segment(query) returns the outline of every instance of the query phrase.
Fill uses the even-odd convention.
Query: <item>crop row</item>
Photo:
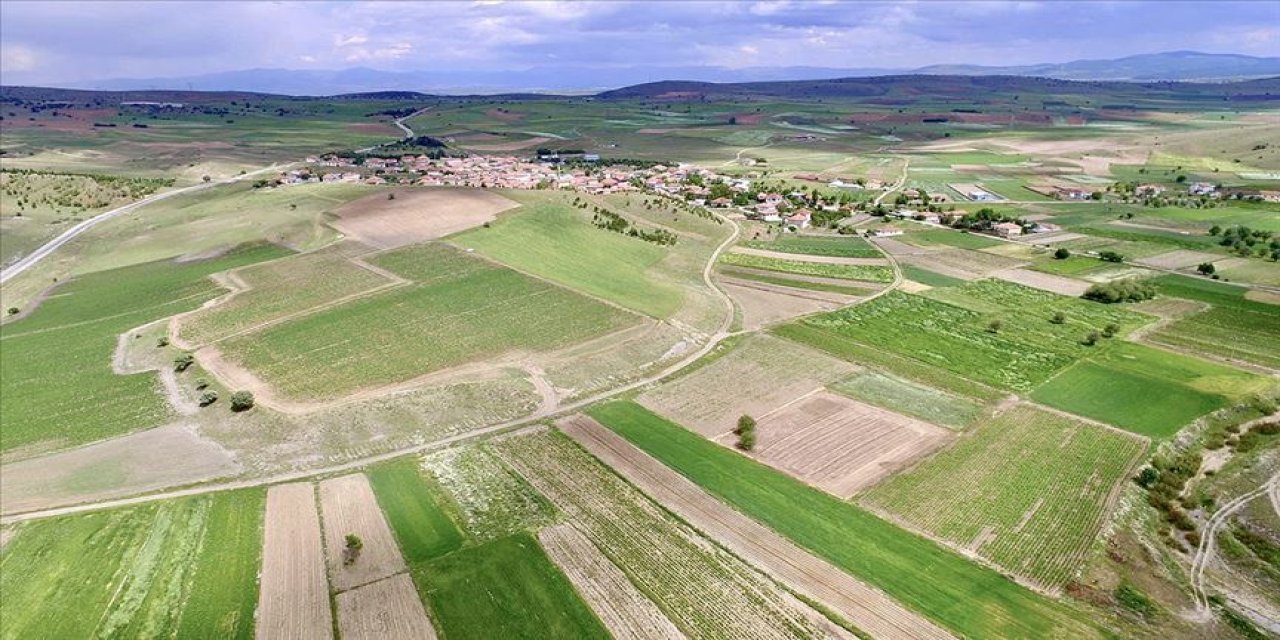
[[[889,267],[869,265],[856,265],[821,263],[778,259],[739,253],[726,253],[721,256],[721,261],[727,264],[743,267],[786,273],[883,283],[892,282],[894,273]]]

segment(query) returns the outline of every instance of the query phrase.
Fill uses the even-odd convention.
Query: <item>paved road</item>
[[[394,141],[375,145],[361,149],[357,149],[355,153],[367,153],[378,148],[398,143],[403,140],[415,137],[414,131],[403,122],[429,110],[431,107],[425,107],[408,115],[393,121],[393,124],[401,130],[404,134],[402,138]]]
[[[222,180],[203,183],[159,193],[121,207],[104,212],[81,222],[68,229],[58,236],[8,267],[0,271],[0,285],[32,267],[51,254],[57,249],[91,228],[110,219],[148,204],[180,195],[238,181],[264,172],[280,170],[280,166],[274,165],[248,173]]]

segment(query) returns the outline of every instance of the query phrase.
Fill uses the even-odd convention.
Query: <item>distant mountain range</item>
[[[525,92],[593,92],[604,89],[669,80],[728,83],[813,80],[828,78],[870,77],[890,75],[1021,76],[1059,79],[1143,82],[1166,81],[1226,81],[1280,76],[1280,58],[1181,51],[1130,56],[1111,60],[1090,60],[1015,66],[935,65],[914,69],[814,67],[760,67],[737,69],[704,66],[599,68],[575,66],[539,67],[519,70],[475,71],[440,69],[413,71],[385,71],[366,68],[331,70],[252,69],[181,77],[136,79],[124,78],[70,84],[68,88],[122,91],[156,90],[237,91],[292,95],[326,95],[378,91],[418,91],[439,94],[471,94]]]

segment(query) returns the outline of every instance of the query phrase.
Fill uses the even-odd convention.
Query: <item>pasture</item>
[[[634,324],[635,316],[563,288],[493,264],[444,245],[428,244],[380,254],[373,263],[414,282],[410,285],[353,300],[223,341],[220,346],[224,357],[248,369],[285,397],[312,400],[337,397],[362,389],[392,384],[457,365],[496,356],[515,349],[544,352]]]
[[[600,621],[574,590],[572,585],[550,560],[534,538],[522,533],[463,549],[444,557],[412,567],[412,574],[420,593],[427,602],[432,618],[445,638],[555,637],[566,638],[609,638],[608,634]]]
[[[188,311],[221,292],[208,278],[210,274],[288,255],[288,251],[268,244],[242,246],[214,259],[181,263],[161,261],[86,275],[61,284],[28,316],[0,327],[0,349],[22,357],[0,357],[0,450],[8,451],[22,446],[42,450],[62,448],[157,425],[172,417],[171,409],[157,390],[159,385],[155,372],[125,375],[113,373],[112,358],[119,334],[173,314]]]
[[[1115,492],[1147,445],[1141,440],[1021,404],[980,425],[928,461],[869,490],[861,502],[884,511],[959,548],[974,552],[1017,575],[1050,590],[1060,589],[1078,573],[1108,515],[1107,510]]]
[[[253,638],[262,540],[263,491],[244,490],[26,523],[0,553],[0,592],[4,593],[4,616],[0,616],[0,637],[11,639],[39,637],[124,637]]]
[[[588,413],[624,438],[738,510],[950,630],[971,637],[1100,637],[1101,631],[1067,607],[1038,594],[931,541],[905,531],[851,503],[846,502],[709,441],[630,402],[615,402],[593,407]]]

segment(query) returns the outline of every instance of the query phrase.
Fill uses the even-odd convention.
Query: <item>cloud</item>
[[[37,68],[38,62],[38,56],[32,49],[20,45],[0,44],[0,70],[4,73],[16,73],[27,72]]]

